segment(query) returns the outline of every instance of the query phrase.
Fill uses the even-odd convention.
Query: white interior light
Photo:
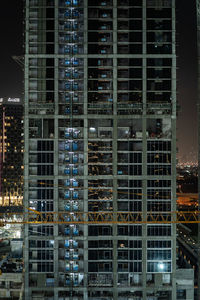
[[[160,262],[158,265],[159,270],[163,271],[165,266],[164,267],[164,263]]]

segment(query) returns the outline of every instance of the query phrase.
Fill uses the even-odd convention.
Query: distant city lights
[[[198,167],[198,162],[196,161],[191,161],[181,162],[179,161],[177,165],[177,167],[185,168],[188,167],[188,168],[193,167]]]

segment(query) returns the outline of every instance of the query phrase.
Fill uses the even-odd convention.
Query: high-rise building
[[[22,205],[23,189],[23,147],[24,143],[23,130],[23,104],[20,98],[8,98],[0,98],[0,206],[15,206]]]
[[[25,11],[25,32],[26,36],[25,61],[25,177],[24,206],[44,212],[50,211],[75,212],[129,212],[142,213],[145,219],[148,213],[166,215],[176,210],[176,89],[175,0],[26,0]],[[176,225],[155,223],[121,224],[114,222],[110,224],[31,224],[25,224],[25,300],[40,299],[126,300],[130,299],[145,300],[176,300]]]

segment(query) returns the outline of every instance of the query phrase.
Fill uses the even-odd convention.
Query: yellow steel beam
[[[0,213],[0,225],[2,226],[6,224],[104,224],[151,224],[153,223],[158,224],[185,223],[200,223],[200,211],[185,211],[163,212],[148,212],[146,215],[141,212],[43,212],[45,213],[32,210],[31,211],[25,212]]]

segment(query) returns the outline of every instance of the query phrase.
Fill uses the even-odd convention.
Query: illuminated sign
[[[6,101],[11,102],[19,103],[20,102],[20,98],[8,98],[9,99]]]
[[[19,98],[12,98],[10,97],[6,99],[2,97],[0,99],[0,105],[2,103],[3,104],[14,103],[18,104],[19,103],[20,104],[21,103],[21,99]]]

